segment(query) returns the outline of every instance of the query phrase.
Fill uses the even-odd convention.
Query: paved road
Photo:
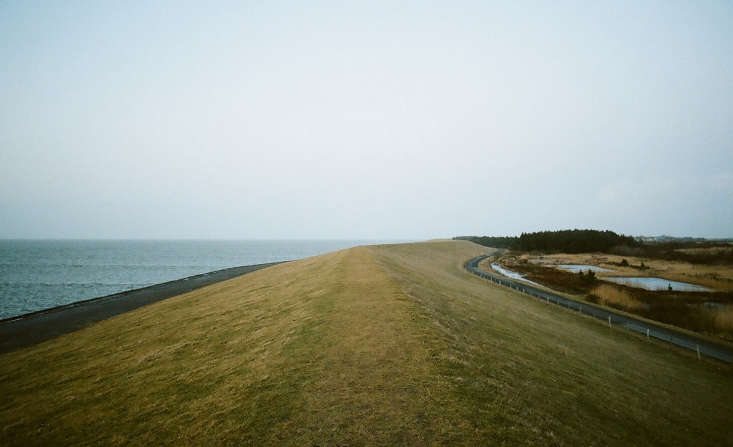
[[[206,273],[142,288],[56,307],[11,318],[0,320],[0,353],[8,352],[24,347],[33,345],[60,335],[80,329],[91,324],[134,309],[206,286],[280,263],[280,262],[236,267]]]
[[[733,352],[729,347],[714,343],[708,340],[628,316],[616,313],[589,303],[577,301],[516,281],[478,269],[478,264],[489,256],[483,255],[465,262],[464,267],[470,272],[488,280],[527,294],[546,302],[562,306],[608,322],[613,327],[619,326],[697,352],[699,355],[713,358],[733,364]]]

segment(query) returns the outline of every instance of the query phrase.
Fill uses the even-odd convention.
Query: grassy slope
[[[494,286],[461,270],[461,262],[485,250],[469,242],[451,241],[351,249],[266,269],[143,308],[42,344],[0,357],[0,440],[3,445],[90,443],[239,444],[424,444],[428,443],[473,444],[489,439],[498,444],[575,445],[682,444],[713,445],[733,444],[728,426],[733,414],[733,375],[730,367],[698,360],[667,346],[651,342]]]

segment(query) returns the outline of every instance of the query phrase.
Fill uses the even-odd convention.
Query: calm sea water
[[[0,240],[0,318],[5,318],[60,305],[146,286],[229,267],[297,259],[358,245],[377,243],[381,241],[339,240],[252,241],[134,240]]]

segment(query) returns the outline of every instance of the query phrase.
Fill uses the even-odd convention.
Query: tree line
[[[733,245],[726,241],[717,241],[677,240],[665,242],[642,242],[630,236],[620,235],[612,231],[584,230],[573,230],[547,231],[528,233],[523,233],[519,236],[503,236],[499,237],[483,236],[461,236],[452,238],[458,240],[468,240],[484,246],[521,251],[535,251],[547,253],[568,253],[601,252],[625,256],[632,256],[681,261],[697,264],[733,264]],[[689,248],[714,248],[722,246],[722,250],[695,253],[684,252],[680,249]]]
[[[523,233],[518,237],[507,236],[501,237],[477,236],[464,236],[453,238],[460,240],[468,240],[486,246],[524,251],[558,252],[571,253],[594,252],[611,252],[614,248],[623,246],[628,247],[636,247],[640,244],[631,236],[620,235],[612,231],[584,230],[575,229],[573,230],[547,231],[528,233]]]

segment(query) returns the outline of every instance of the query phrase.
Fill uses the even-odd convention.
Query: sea
[[[100,240],[0,240],[0,320],[31,312],[204,273],[231,267],[298,259],[359,245],[396,242],[369,240]]]

